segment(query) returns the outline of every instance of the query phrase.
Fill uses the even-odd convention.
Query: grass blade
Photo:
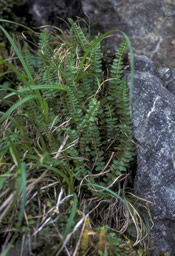
[[[64,240],[66,236],[67,236],[70,231],[70,230],[74,223],[74,219],[77,209],[77,204],[78,202],[76,194],[74,192],[74,197],[72,209],[70,215],[70,216],[66,225],[64,234],[63,235],[63,240]]]
[[[23,66],[24,69],[27,75],[31,81],[32,83],[33,81],[33,79],[31,74],[27,66],[21,53],[16,45],[14,41],[8,32],[0,25],[0,28],[4,33],[8,39],[16,53],[20,61]]]
[[[24,213],[26,198],[26,167],[25,163],[21,163],[20,169],[19,170],[20,176],[17,181],[17,185],[19,182],[21,187],[22,192],[21,195],[22,193],[22,198],[20,207],[20,211],[19,213],[17,226],[20,227],[23,217]]]
[[[7,117],[8,119],[8,115],[9,117],[11,113],[23,104],[26,103],[26,102],[34,99],[39,98],[39,96],[37,95],[33,95],[31,96],[32,95],[28,96],[19,101],[11,107],[8,111],[4,113],[2,117],[0,119],[0,123],[3,122]]]

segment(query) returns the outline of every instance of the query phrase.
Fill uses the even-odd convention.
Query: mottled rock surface
[[[158,69],[154,66],[153,62],[144,56],[135,56],[134,90],[132,103],[133,107],[133,116],[134,134],[139,146],[137,148],[138,157],[137,155],[138,164],[134,187],[135,187],[135,193],[141,197],[142,197],[154,203],[150,207],[154,224],[150,240],[150,251],[152,256],[159,256],[159,251],[168,252],[172,255],[175,255],[175,169],[175,69],[164,68]]]
[[[68,18],[73,18],[73,19],[77,16],[83,16],[82,6],[80,0],[54,0],[50,1],[46,0],[26,0],[25,3],[26,13],[28,18],[27,21],[28,22],[34,26],[50,25],[67,27],[66,23],[62,20],[66,20]]]
[[[112,29],[119,29],[125,32],[130,38],[133,44],[134,50],[136,54],[142,54],[147,56],[152,59],[156,63],[167,66],[175,67],[175,35],[174,31],[175,21],[175,0],[148,0],[144,1],[136,0],[99,0],[82,0],[83,9],[90,18],[92,25],[93,23],[95,32],[105,32]],[[118,40],[116,36],[110,40],[109,45],[113,45],[115,49],[118,45]]]

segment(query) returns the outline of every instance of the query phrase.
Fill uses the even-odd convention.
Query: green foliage
[[[128,213],[129,223],[133,221],[138,231],[140,218],[134,216],[135,212],[124,196],[125,192],[109,190],[116,184],[120,184],[120,177],[127,177],[130,162],[133,158],[134,152],[132,129],[131,93],[123,73],[124,63],[123,58],[129,43],[128,37],[124,34],[125,39],[118,49],[109,72],[104,72],[102,65],[103,55],[100,42],[109,32],[92,40],[70,19],[71,29],[67,36],[61,33],[53,35],[46,28],[39,34],[38,47],[34,53],[29,49],[27,43],[23,44],[22,50],[19,50],[9,33],[1,26],[16,53],[16,57],[10,61],[6,60],[0,60],[19,77],[17,88],[12,88],[1,86],[2,90],[6,89],[9,93],[1,99],[7,108],[4,112],[0,112],[0,121],[2,129],[0,158],[2,171],[0,179],[0,188],[6,196],[6,188],[9,195],[13,195],[12,199],[8,201],[8,206],[1,215],[1,220],[4,227],[7,223],[18,223],[11,243],[15,241],[21,225],[23,232],[31,232],[35,230],[34,234],[40,234],[41,238],[53,232],[49,225],[54,217],[56,223],[53,236],[49,240],[52,255],[60,254],[67,245],[74,248],[74,242],[77,238],[73,237],[83,222],[87,213],[93,211],[86,198],[92,197],[92,201],[107,202],[100,211],[100,217],[105,219],[106,208],[117,207]],[[118,237],[109,232],[105,240],[109,245],[109,255],[115,255],[124,249],[115,246],[120,242]],[[44,208],[43,218],[36,222],[32,216],[41,215],[42,207]],[[109,226],[115,224],[111,216]],[[125,215],[121,214],[121,224],[123,227],[123,219]],[[98,254],[105,255],[105,251],[101,250]],[[44,210],[51,207],[46,213]],[[25,210],[25,219],[22,218]],[[21,207],[15,208],[15,204]],[[16,221],[16,215],[20,215]],[[88,203],[88,208],[84,207]],[[51,205],[56,205],[55,209]]]
[[[34,75],[36,69],[35,83],[40,84],[62,84],[66,90],[65,92],[60,92],[49,88],[42,90],[42,100],[39,101],[40,107],[36,104],[25,104],[24,106],[29,118],[37,128],[40,134],[40,139],[44,133],[42,141],[47,146],[47,150],[53,152],[57,150],[55,141],[59,142],[64,141],[64,137],[68,136],[66,144],[72,144],[74,140],[78,140],[72,149],[64,152],[64,157],[61,166],[65,166],[65,155],[70,154],[88,159],[88,169],[92,172],[102,171],[109,159],[112,152],[115,152],[109,167],[112,170],[101,178],[101,182],[107,186],[114,182],[116,177],[126,171],[129,163],[133,155],[132,128],[130,100],[129,93],[126,81],[123,76],[123,56],[127,46],[126,41],[122,44],[117,53],[111,68],[111,80],[104,86],[109,87],[103,91],[100,87],[102,83],[102,53],[99,41],[92,49],[81,70],[77,78],[76,71],[83,55],[90,43],[77,25],[70,20],[72,24],[72,34],[66,39],[74,44],[70,48],[67,42],[59,45],[53,50],[51,43],[51,37],[46,28],[40,35],[38,46],[37,56],[33,56],[25,45],[23,54],[25,62],[31,74]],[[48,127],[53,121],[57,113],[59,113],[59,121],[65,122],[67,120],[71,119],[69,127],[57,129],[52,136],[48,131]],[[85,172],[78,172],[78,179],[83,178]],[[75,135],[71,139],[72,128]],[[79,168],[76,161],[75,169]],[[46,147],[43,145],[43,151]],[[56,105],[59,109],[57,112]],[[67,166],[68,170],[71,166]]]
[[[126,236],[124,237],[115,233],[116,232],[111,232],[108,227],[109,226],[98,227],[97,231],[96,232],[90,228],[90,223],[88,219],[87,219],[85,224],[85,228],[81,239],[81,248],[80,255],[86,255],[87,252],[90,246],[94,247],[93,255],[106,256],[132,256],[130,255],[146,256],[144,253],[143,255],[140,247],[136,253],[136,251],[133,247],[132,241],[127,238]],[[91,237],[91,234],[93,234],[93,237]]]

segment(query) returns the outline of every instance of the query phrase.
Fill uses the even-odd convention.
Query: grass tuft
[[[40,32],[36,33],[30,29],[30,33],[34,34],[38,42],[37,49],[32,49],[25,40],[17,44],[8,32],[0,25],[1,29],[11,44],[13,51],[13,56],[6,59],[1,58],[0,62],[3,66],[0,89],[3,93],[0,99],[2,103],[2,108],[0,115],[1,132],[0,137],[0,186],[1,194],[0,198],[1,248],[1,255],[6,256],[9,250],[12,254],[16,252],[20,255],[99,255],[107,256],[114,255],[147,255],[147,237],[150,231],[152,223],[148,201],[146,209],[148,214],[146,221],[139,210],[139,203],[144,206],[145,202],[128,193],[126,186],[129,175],[129,166],[135,155],[135,149],[132,132],[132,115],[131,100],[133,89],[134,60],[130,41],[126,34],[118,30],[112,30],[98,37],[92,38],[81,29],[76,23],[69,19],[70,31],[66,34],[56,27],[53,33],[48,31],[47,26],[42,27]],[[104,62],[101,41],[111,34],[121,33],[125,39],[114,56],[112,65],[103,66]],[[131,87],[130,92],[124,76],[124,53],[129,47],[131,78]],[[16,23],[1,19],[0,22],[7,22]],[[10,82],[11,76],[16,81]]]

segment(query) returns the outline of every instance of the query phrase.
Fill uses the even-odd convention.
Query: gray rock
[[[157,72],[159,77],[161,78],[163,82],[163,86],[165,86],[169,91],[175,95],[175,68],[159,68]]]
[[[119,29],[125,32],[130,38],[133,44],[135,53],[140,55],[142,54],[147,56],[152,59],[155,63],[162,64],[173,67],[175,67],[175,36],[174,32],[175,18],[175,0],[148,0],[144,1],[136,0],[100,0],[102,1],[94,0],[82,0],[83,9],[90,18],[91,22],[94,26],[95,33],[98,32],[105,32],[112,29]],[[118,45],[118,37],[116,36],[110,40],[109,45],[113,45],[114,50]]]
[[[134,90],[132,102],[133,110],[133,117],[134,135],[139,145],[137,148],[137,156],[138,164],[134,187],[137,195],[153,202],[153,203],[150,207],[154,225],[151,233],[150,246],[151,255],[155,256],[159,256],[159,251],[168,252],[172,255],[175,255],[175,237],[174,233],[175,227],[175,135],[175,95],[165,87],[169,85],[168,81],[175,85],[174,69],[158,69],[157,72],[153,63],[147,58],[143,56],[136,56],[135,61]],[[129,82],[130,75],[126,74]]]
[[[26,4],[27,12],[27,14],[31,16],[31,20],[26,20],[30,23],[28,24],[33,24],[34,27],[45,25],[52,25],[57,26],[64,25],[67,24],[58,18],[60,18],[65,20],[68,18],[74,18],[77,16],[83,16],[82,6],[81,5],[81,1],[77,0],[54,0],[50,1],[44,0],[25,0]]]
[[[154,75],[157,71],[157,70],[152,60],[151,60],[147,57],[143,55],[140,56],[135,54],[134,62],[134,66],[135,70],[143,72],[148,72]]]

